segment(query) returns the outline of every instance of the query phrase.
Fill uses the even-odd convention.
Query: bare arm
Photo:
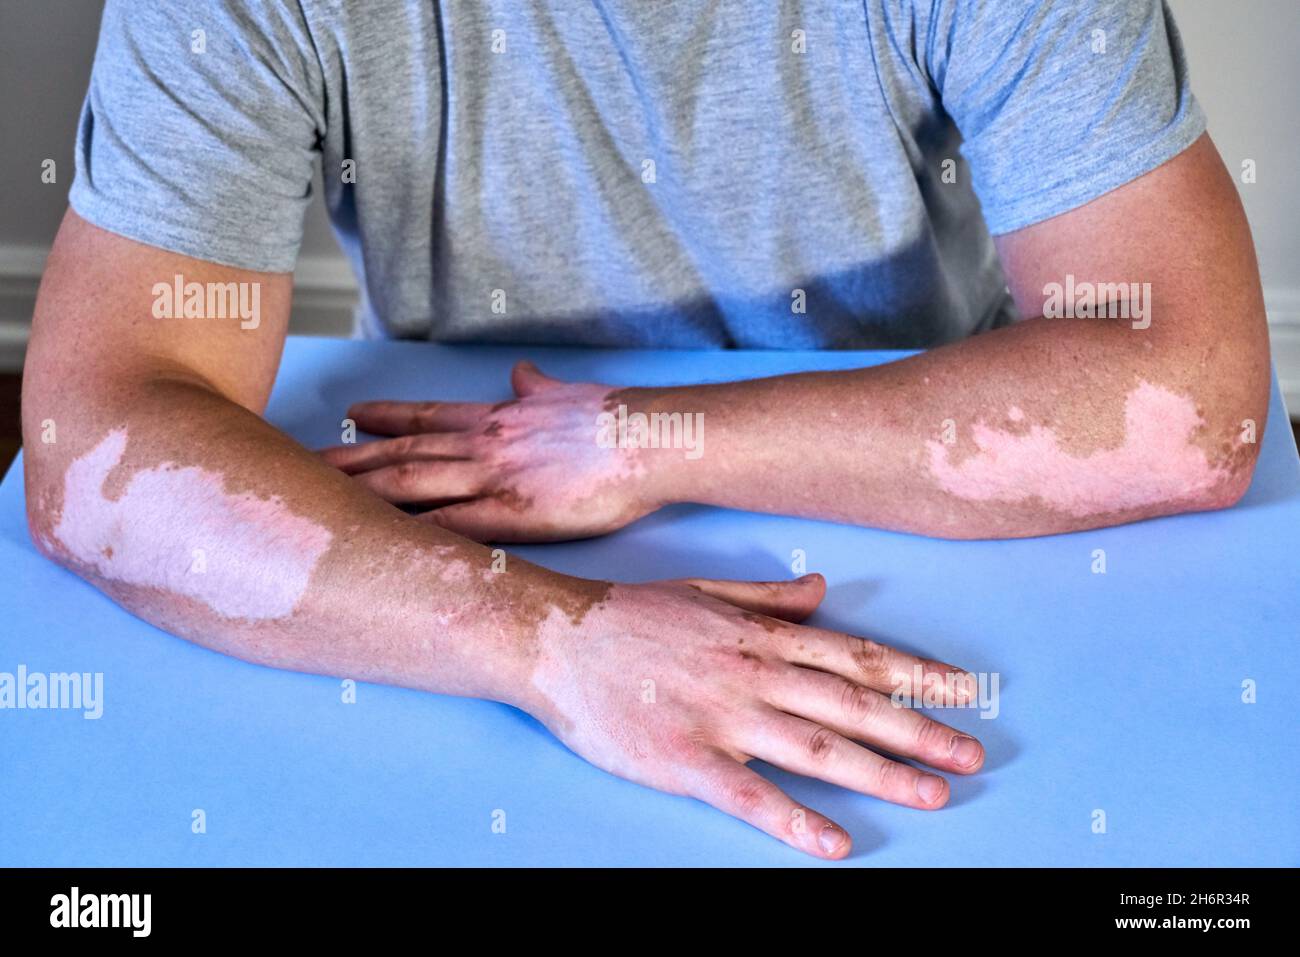
[[[669,502],[687,501],[823,518],[953,538],[1020,537],[1094,527],[1234,504],[1249,485],[1268,408],[1269,362],[1267,331],[1252,241],[1236,192],[1210,140],[1204,136],[1192,148],[1149,174],[1070,213],[997,239],[1016,303],[1026,321],[883,366],[695,387],[612,390],[600,385],[559,383],[525,366],[514,373],[520,402],[504,408],[435,404],[366,403],[352,411],[361,427],[387,434],[411,434],[405,447],[392,442],[328,451],[326,457],[393,501],[436,500],[447,487],[448,469],[405,454],[417,442],[455,450],[473,464],[458,466],[458,481],[479,499],[429,513],[435,521],[481,540],[550,539],[605,532]],[[620,406],[632,413],[676,413],[703,418],[702,454],[692,458],[679,449],[599,449],[596,417]],[[1044,318],[1045,286],[1074,283],[1138,285],[1141,318]],[[551,481],[561,467],[567,481]]]
[[[243,272],[154,249],[104,232],[69,213],[52,252],[37,305],[23,395],[27,493],[31,531],[37,545],[143,618],[218,650],[271,665],[527,704],[528,666],[538,622],[549,603],[576,607],[586,599],[567,590],[577,582],[518,561],[508,575],[493,574],[489,550],[409,517],[339,476],[259,417],[270,392],[285,334],[291,285],[290,276]],[[238,318],[159,318],[154,315],[154,283],[172,286],[178,274],[186,281],[255,284],[261,313],[255,326]],[[49,424],[54,442],[42,441]]]
[[[690,497],[750,508],[771,508],[777,495],[795,512],[948,537],[1017,537],[1116,524],[1184,511],[1218,508],[1236,503],[1249,484],[1262,435],[1268,406],[1269,372],[1267,331],[1252,242],[1235,190],[1207,136],[1153,173],[1073,212],[998,239],[1013,296],[1027,321],[883,367],[717,387],[681,397],[684,405],[696,400],[714,427],[709,455],[720,460],[769,463],[762,485],[745,481],[740,470],[724,482],[675,462]],[[1047,285],[1066,286],[1068,274],[1080,283],[1150,283],[1149,313],[1138,318],[1042,318]],[[758,417],[767,409],[776,413],[775,442],[765,445]]]
[[[266,665],[506,701],[529,710],[580,755],[604,769],[655,788],[699,798],[813,855],[842,858],[851,847],[843,830],[743,765],[753,757],[911,807],[934,810],[948,801],[947,781],[862,747],[859,740],[953,773],[973,773],[984,761],[978,741],[899,705],[895,695],[927,693],[947,702],[972,702],[970,684],[950,665],[917,659],[855,637],[794,624],[811,613],[825,593],[820,575],[780,584],[698,580],[621,585],[561,576],[512,557],[498,574],[488,550],[399,510],[337,472],[261,419],[283,343],[290,295],[290,277],[242,272],[167,253],[104,232],[69,213],[54,246],[39,296],[24,384],[25,465],[30,529],[37,546],[141,617],[209,648]],[[154,284],[172,285],[179,274],[185,282],[256,283],[262,313],[255,324],[234,319],[155,317]]]

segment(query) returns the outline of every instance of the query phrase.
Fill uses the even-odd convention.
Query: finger
[[[816,609],[825,596],[826,588],[825,578],[816,572],[791,581],[761,582],[693,578],[680,580],[713,597],[761,615],[793,622],[803,621]]]
[[[487,403],[451,402],[417,402],[374,401],[354,404],[346,414],[364,431],[379,435],[405,435],[425,432],[462,431],[472,429],[494,407]]]
[[[432,433],[400,436],[396,438],[339,446],[321,450],[317,453],[326,463],[349,474],[373,470],[407,461],[428,461],[468,459],[472,448],[465,433],[452,432]]]
[[[512,386],[516,395],[523,397],[548,390],[564,384],[562,381],[543,374],[532,361],[522,360],[514,366],[511,376]]]
[[[461,461],[439,462],[415,462],[401,463],[357,474],[355,479],[388,501],[396,503],[418,503],[473,498],[480,493],[484,485],[484,474],[479,463]]]
[[[789,771],[818,779],[905,806],[929,810],[941,807],[948,801],[949,789],[946,780],[938,776],[883,757],[850,741],[831,729],[799,717],[774,711],[770,717],[753,722],[735,744],[745,752]]]
[[[887,695],[898,695],[904,700],[921,699],[924,694],[929,703],[945,706],[968,704],[974,697],[976,689],[974,676],[953,665],[910,655],[877,642],[833,631],[804,627],[782,645],[784,656],[789,662],[837,674]]]
[[[519,510],[511,507],[494,497],[484,497],[467,502],[447,506],[424,513],[418,517],[469,539],[479,542],[522,542],[546,540],[544,532],[525,527]]]
[[[794,666],[770,684],[769,703],[781,710],[833,729],[846,737],[863,741],[898,755],[914,759],[936,768],[963,774],[975,773],[984,761],[984,750],[976,739],[928,717],[912,708],[896,704],[890,697],[839,676]]]
[[[693,796],[732,816],[737,818],[801,851],[824,859],[842,859],[850,853],[852,842],[847,832],[824,815],[796,803],[776,785],[751,769],[728,757],[721,755],[704,769],[697,787],[691,791]]]

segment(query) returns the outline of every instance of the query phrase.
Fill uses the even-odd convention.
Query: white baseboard
[[[295,273],[291,332],[302,334],[344,336],[350,333],[357,292],[355,281],[345,261],[335,256],[302,256]],[[0,245],[0,371],[11,372],[21,368],[35,298],[47,251],[42,247]],[[1265,294],[1270,325],[1273,356],[1289,411],[1300,417],[1300,289],[1272,289]]]

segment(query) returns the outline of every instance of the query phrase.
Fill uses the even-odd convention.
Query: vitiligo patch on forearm
[[[249,492],[229,493],[220,473],[197,467],[164,463],[134,472],[115,498],[104,493],[109,475],[121,462],[129,440],[125,429],[114,429],[89,452],[73,461],[65,472],[62,509],[52,535],[71,557],[111,582],[156,589],[201,601],[218,614],[232,619],[269,620],[289,616],[306,591],[315,566],[331,543],[329,530],[292,512],[278,497],[263,498]]]
[[[1034,498],[1069,515],[1080,517],[1174,501],[1212,489],[1231,476],[1229,469],[1212,464],[1192,439],[1204,423],[1193,400],[1142,380],[1126,397],[1124,412],[1125,429],[1122,444],[1083,456],[1071,455],[1064,447],[1066,441],[1051,428],[1025,422],[1018,409],[1009,410],[1007,420],[1023,424],[1004,430],[981,420],[970,429],[976,451],[962,458],[951,455],[951,447],[933,439],[926,443],[930,471],[940,488],[953,495],[971,501],[1019,502]]]

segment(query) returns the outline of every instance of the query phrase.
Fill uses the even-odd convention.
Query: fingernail
[[[942,794],[945,786],[943,779],[933,775],[923,774],[918,778],[916,789],[923,802],[927,804],[931,804],[938,800]]]
[[[845,834],[837,825],[827,823],[820,831],[818,839],[819,845],[826,854],[833,854],[843,845]]]
[[[963,767],[973,766],[980,758],[982,750],[978,742],[970,736],[959,734],[953,737],[950,744],[950,753],[955,763]]]

